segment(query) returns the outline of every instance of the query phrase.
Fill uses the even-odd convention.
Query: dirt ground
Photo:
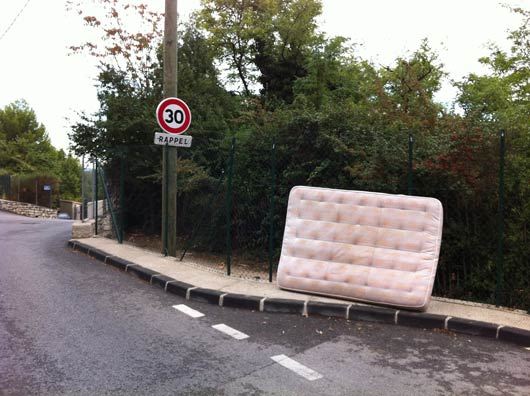
[[[230,275],[239,278],[268,282],[269,278],[269,267],[268,262],[254,258],[243,252],[234,251],[231,256]],[[183,261],[190,265],[194,265],[209,270],[225,274],[227,273],[226,262],[227,258],[225,254],[217,254],[200,251],[188,250],[184,256]],[[162,242],[159,236],[152,236],[136,233],[124,234],[124,242],[158,253],[162,252]],[[177,243],[177,260],[182,257],[184,243]],[[276,282],[276,271],[274,268],[273,275],[273,282]]]

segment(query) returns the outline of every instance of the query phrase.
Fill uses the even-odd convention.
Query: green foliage
[[[406,128],[411,134],[421,136],[432,134],[439,121],[439,117],[444,114],[444,109],[438,104],[434,102],[434,94],[440,89],[442,76],[444,76],[443,65],[437,62],[437,56],[430,48],[425,39],[419,49],[412,54],[409,59],[397,58],[394,67],[386,67],[379,71],[378,82],[378,104],[383,111],[390,116],[392,124],[397,127]]]
[[[510,32],[508,38],[513,42],[509,52],[502,51],[493,44],[490,48],[491,54],[479,60],[490,69],[490,74],[484,76],[470,75],[458,85],[461,91],[459,103],[466,112],[467,116],[477,122],[493,123],[496,127],[519,132],[528,132],[528,114],[530,107],[530,58],[528,51],[530,40],[530,12],[519,8],[511,9],[523,18],[523,24],[517,29]]]
[[[293,98],[292,87],[296,79],[308,75],[305,67],[306,57],[313,45],[319,41],[320,37],[316,32],[316,18],[320,15],[322,7],[320,0],[253,0],[249,1],[229,0],[201,0],[202,9],[197,15],[200,27],[208,32],[208,43],[221,63],[229,65],[229,81],[241,83],[243,95],[251,96],[255,82],[260,83],[262,96],[267,100],[291,103]]]
[[[528,246],[528,237],[527,230],[530,223],[529,210],[530,193],[527,182],[530,171],[530,163],[528,156],[530,145],[528,138],[529,129],[528,118],[530,111],[530,58],[528,51],[530,40],[530,11],[514,7],[513,12],[522,17],[522,23],[518,28],[510,32],[508,36],[512,43],[510,51],[503,51],[494,45],[490,47],[491,54],[479,60],[491,70],[488,74],[479,76],[474,74],[469,75],[458,86],[461,92],[458,102],[465,111],[465,118],[469,124],[474,125],[487,135],[502,129],[507,132],[506,181],[506,209],[504,218],[506,233],[506,248],[504,278],[506,299],[510,305],[526,306],[530,304],[528,291],[523,282],[528,276],[528,250],[522,246]],[[497,201],[496,190],[492,188],[488,194]],[[490,155],[490,162],[484,161],[484,167],[494,163]],[[488,246],[483,239],[479,241],[480,246]],[[492,187],[496,181],[490,178]],[[490,229],[497,225],[492,224]]]
[[[528,242],[530,211],[528,116],[530,112],[529,11],[514,9],[525,21],[508,36],[514,44],[508,53],[492,46],[490,55],[480,60],[492,70],[486,75],[471,74],[456,85],[461,90],[456,103],[463,112],[450,110],[434,101],[446,73],[436,54],[425,39],[417,50],[384,67],[359,58],[355,49],[344,37],[327,37],[316,29],[322,6],[320,0],[202,0],[202,8],[188,24],[180,27],[179,54],[179,95],[192,109],[193,119],[189,134],[193,136],[193,148],[180,150],[177,169],[178,197],[178,229],[184,240],[198,226],[197,248],[221,251],[224,244],[224,208],[227,163],[233,136],[236,140],[233,186],[233,247],[263,256],[267,246],[271,194],[275,197],[274,238],[278,247],[282,238],[288,193],[295,184],[404,194],[408,191],[408,139],[413,138],[413,194],[440,198],[444,207],[444,237],[435,290],[439,295],[493,302],[495,285],[496,214],[498,203],[499,129],[508,129],[506,240],[505,299],[511,306],[530,306],[530,295],[524,285],[530,271]],[[111,191],[117,194],[122,163],[125,168],[126,227],[156,234],[160,228],[161,174],[161,148],[150,146],[155,125],[154,110],[162,95],[162,69],[160,36],[143,32],[118,35],[112,19],[106,19],[104,29],[90,16],[82,15],[87,26],[101,30],[108,48],[116,48],[117,54],[93,53],[101,62],[98,83],[100,111],[75,124],[71,136],[75,152],[99,157],[110,176]],[[136,55],[127,45],[132,36],[146,39]],[[272,185],[271,167],[273,138],[275,142],[276,184]],[[122,14],[119,3],[99,0],[112,13]],[[159,18],[142,8],[144,23]],[[77,46],[76,50],[94,51],[92,46]]]
[[[34,112],[25,101],[20,100],[8,105],[4,109],[0,109],[0,166],[6,173],[25,173],[51,171],[54,174],[56,170],[57,154],[51,143],[43,125],[38,122]]]
[[[64,194],[60,196],[65,199],[77,199],[81,196],[79,183],[81,169],[78,161],[70,155],[66,156],[62,150],[58,151],[53,147],[44,126],[38,122],[35,113],[24,100],[19,100],[0,110],[0,172],[9,175],[21,175],[16,184],[17,194],[14,193],[15,184],[11,181],[11,198],[29,202],[42,202],[39,198],[39,185],[48,184],[53,185],[55,195]],[[49,203],[48,194],[42,203],[48,207]],[[19,186],[19,180],[23,181],[22,194]]]
[[[146,54],[156,53],[156,59],[150,57],[150,63],[135,67],[122,68],[115,62],[114,58],[97,55],[101,60],[98,81],[98,96],[101,106],[96,114],[82,116],[82,121],[72,126],[72,147],[78,155],[86,154],[99,159],[109,174],[106,179],[112,184],[111,191],[118,194],[121,162],[126,170],[125,189],[126,226],[150,233],[157,233],[160,228],[161,176],[162,146],[151,147],[154,132],[158,130],[154,115],[156,107],[162,97],[162,60],[160,36],[144,37],[148,40],[142,50]],[[215,183],[215,179],[205,171],[205,166],[214,164],[216,173],[222,165],[222,158],[216,149],[229,129],[229,120],[236,116],[239,101],[221,86],[211,50],[205,43],[205,38],[192,21],[181,28],[179,47],[179,95],[193,110],[193,121],[189,132],[194,138],[194,146],[203,149],[180,151],[179,165],[187,164],[184,170],[179,168],[179,182],[183,188],[179,189],[179,199],[185,201],[197,194],[198,188]],[[108,34],[107,29],[113,31],[119,26],[110,26],[105,29],[108,46],[121,48],[120,56],[129,60],[133,55],[120,35]],[[111,8],[120,15],[127,5],[111,4]],[[190,208],[190,216],[201,212],[201,208]],[[139,90],[136,81],[142,69],[142,81]],[[154,18],[148,9],[144,9],[144,17]],[[184,227],[188,219],[181,219]]]
[[[81,199],[81,176],[82,170],[81,165],[77,159],[70,154],[66,155],[61,149],[59,152],[59,168],[58,175],[60,182],[60,189],[61,199],[80,201]]]

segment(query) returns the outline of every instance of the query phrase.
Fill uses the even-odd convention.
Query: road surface
[[[419,329],[315,317],[251,312],[187,301],[125,274],[66,247],[71,225],[69,221],[31,219],[0,212],[0,395],[76,396],[131,395],[312,395],[530,395],[530,351],[518,346],[489,339]],[[189,307],[201,313],[200,317],[190,317]]]

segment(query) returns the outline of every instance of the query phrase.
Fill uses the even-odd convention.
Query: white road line
[[[292,371],[310,381],[313,381],[324,377],[321,374],[313,370],[282,354],[282,355],[273,356],[271,359],[286,368]]]
[[[204,314],[189,307],[183,304],[178,304],[180,305],[175,305],[172,307],[187,315],[193,318],[197,318],[205,316],[204,315]]]
[[[218,324],[211,326],[215,329],[232,337],[238,340],[242,340],[250,337],[248,335],[228,326],[224,324]]]

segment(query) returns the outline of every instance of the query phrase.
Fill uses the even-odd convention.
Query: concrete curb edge
[[[94,248],[77,241],[70,240],[67,246],[97,260],[135,276],[145,281],[162,288],[167,292],[190,300],[222,306],[275,313],[292,313],[304,315],[317,315],[329,317],[337,317],[349,320],[367,321],[430,329],[446,330],[451,332],[491,338],[530,347],[530,331],[522,329],[490,323],[421,312],[404,311],[386,307],[358,305],[354,303],[348,305],[335,303],[296,300],[264,297],[222,292],[218,290],[201,288],[171,278],[149,269]]]

